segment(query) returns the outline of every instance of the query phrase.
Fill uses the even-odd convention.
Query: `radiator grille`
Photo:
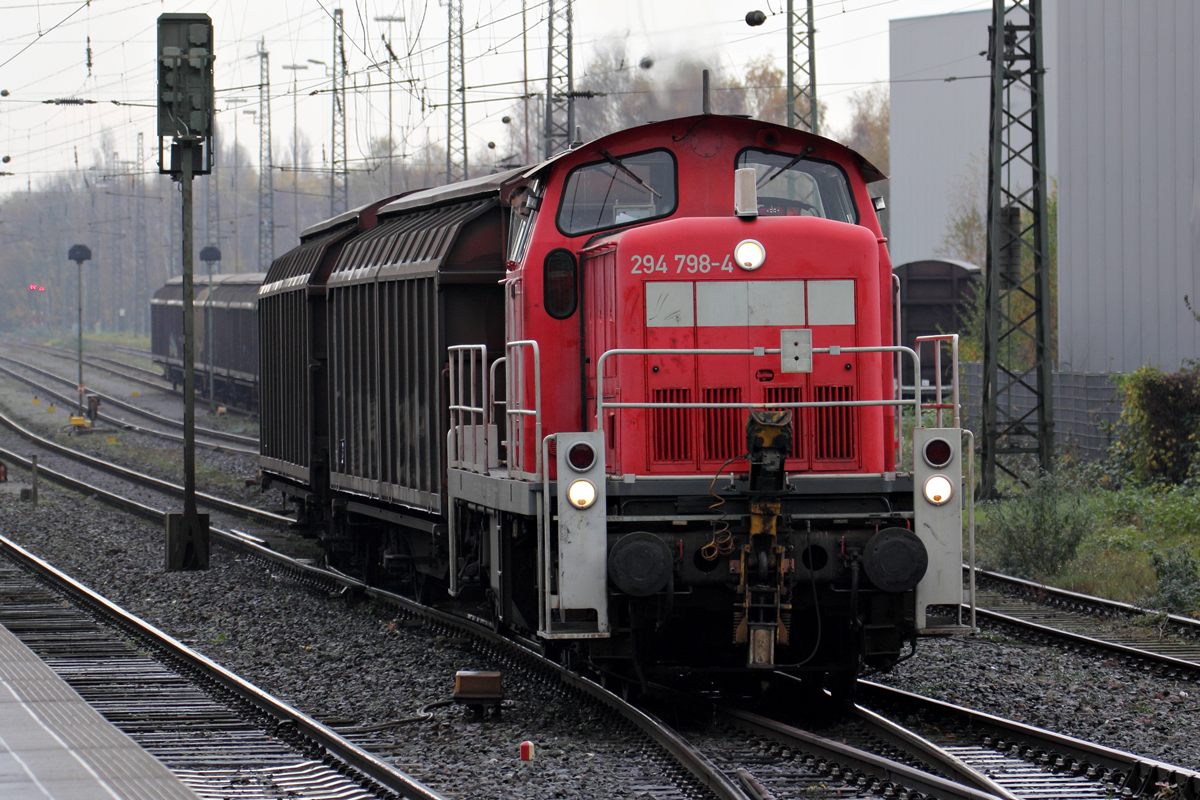
[[[852,460],[856,458],[857,443],[856,416],[854,407],[820,407],[814,409],[814,460]],[[814,402],[845,402],[854,400],[854,386],[815,386],[814,391]]]
[[[657,408],[652,410],[652,424],[653,460],[660,462],[676,462],[693,460],[692,410],[676,408]],[[653,403],[691,403],[690,388],[660,388],[653,391]]]
[[[703,443],[704,461],[724,461],[742,454],[745,450],[745,426],[746,410],[738,408],[705,408],[703,412]],[[703,403],[742,403],[742,391],[740,387],[728,387],[726,388],[703,388]]]
[[[773,386],[764,388],[764,402],[769,405],[789,403],[803,402],[803,388],[799,386]],[[792,408],[793,429],[792,444],[789,458],[804,458],[803,439],[805,414],[803,408]]]

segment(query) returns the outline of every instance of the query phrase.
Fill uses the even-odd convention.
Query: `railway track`
[[[183,397],[183,392],[164,380],[162,376],[153,370],[147,370],[112,359],[85,353],[85,358],[89,366],[133,383],[153,389],[169,395]],[[46,345],[36,345],[23,342],[13,342],[19,346],[39,352],[43,352],[65,360],[75,362],[78,356],[76,352]],[[228,411],[252,417],[258,414],[251,410],[223,404]],[[208,400],[201,392],[197,391],[195,397],[199,400]],[[134,370],[143,374],[131,374],[125,370]],[[108,363],[122,368],[117,369]],[[75,385],[72,379],[71,386]]]
[[[258,455],[258,438],[197,426],[196,431],[198,445],[251,455]],[[182,430],[182,421],[156,414],[104,393],[93,390],[86,390],[101,397],[104,405],[113,407],[174,430]],[[58,392],[17,371],[0,366],[0,372],[29,385],[48,397],[55,397],[68,406],[76,405],[78,397]],[[59,383],[75,390],[75,380],[65,378],[23,361],[6,356],[0,356],[0,360]],[[135,425],[102,412],[99,417],[108,423],[125,428],[182,442],[182,434],[154,430]]]
[[[317,721],[264,692],[101,597],[7,539],[0,537],[0,592],[5,596],[0,621],[102,714],[171,769],[200,796],[208,798],[290,796],[363,800],[379,797],[441,800],[441,796],[406,774],[366,752]]]
[[[88,455],[48,440],[26,429],[5,414],[0,413],[0,424],[44,450],[69,459],[92,469],[112,475],[125,481],[171,497],[182,497],[184,490],[182,486]],[[199,505],[270,526],[285,526],[293,522],[291,518],[198,491],[195,496]],[[38,473],[64,485],[69,481],[70,488],[94,494],[106,500],[108,493],[86,482],[40,466]],[[0,448],[0,455],[9,461],[27,468],[31,465],[29,460],[17,453]],[[138,503],[128,508],[144,514],[145,504]],[[163,511],[151,509],[161,520]]]
[[[739,781],[752,798],[806,798],[822,790],[836,794],[953,800],[1102,800],[1116,796],[1127,798],[1156,797],[1164,794],[1192,800],[1200,795],[1200,773],[1071,737],[860,680],[859,705],[843,708],[830,703],[825,709],[810,693],[787,691],[797,682],[790,676],[776,673],[770,700],[736,706],[717,706],[697,715],[705,721],[695,739],[727,776]],[[655,687],[655,695],[696,710],[697,701],[669,688]]]
[[[1200,620],[1157,612],[1118,602],[1067,591],[996,573],[979,570],[977,574],[977,614],[980,619],[1038,636],[1066,640],[1080,646],[1106,649],[1138,661],[1155,664],[1165,670],[1200,675]]]
[[[162,430],[138,425],[105,412],[99,412],[97,419],[119,429],[180,443],[184,442],[184,435],[173,431],[182,428],[182,423],[117,401],[106,395],[101,395],[112,405],[122,407],[159,424],[169,426],[172,430]],[[258,456],[258,449],[227,443],[248,438],[216,431],[217,436],[209,436],[205,429],[198,429],[195,441],[197,447],[216,451]],[[56,400],[69,408],[75,406],[77,399],[44,385],[29,377],[6,367],[0,365],[0,375],[5,375],[34,389],[40,397]]]
[[[918,726],[931,743],[975,770],[987,773],[1000,786],[1018,797],[1086,798],[1091,797],[1139,797],[1172,796],[1192,799],[1200,796],[1200,773],[1104,746],[941,701],[930,699],[872,682],[860,681],[859,702],[870,704],[892,716],[921,720]]]

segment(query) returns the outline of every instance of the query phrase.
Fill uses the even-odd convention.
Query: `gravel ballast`
[[[313,591],[222,548],[213,548],[210,571],[165,573],[163,530],[130,518],[91,500],[43,485],[42,502],[36,509],[7,491],[0,494],[0,532],[122,606],[266,690],[335,727],[376,724],[415,717],[426,704],[452,697],[456,669],[501,669],[507,698],[500,716],[479,717],[457,705],[430,709],[431,720],[400,725],[390,732],[393,763],[448,797],[499,798],[648,798],[647,788],[672,785],[654,746],[631,738],[629,726],[595,703],[489,655],[458,636],[436,635],[407,625],[390,609],[367,602],[352,603]],[[519,747],[524,739],[535,742],[537,760],[520,762]],[[9,480],[25,480],[15,468]]]

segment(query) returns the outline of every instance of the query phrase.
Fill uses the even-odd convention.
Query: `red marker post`
[[[532,741],[523,741],[520,745],[520,757],[522,761],[533,761],[535,758],[535,747]]]

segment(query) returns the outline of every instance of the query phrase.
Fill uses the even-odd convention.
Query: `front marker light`
[[[925,499],[932,504],[937,505],[943,505],[951,499],[953,492],[953,484],[945,475],[933,475],[926,480],[923,489]]]
[[[740,268],[751,272],[761,267],[765,260],[765,247],[759,242],[753,239],[746,239],[737,244],[734,250],[734,258]]]
[[[580,509],[585,509],[591,506],[595,502],[597,494],[595,486],[590,481],[583,479],[578,479],[571,483],[568,489],[568,498],[573,507]]]

